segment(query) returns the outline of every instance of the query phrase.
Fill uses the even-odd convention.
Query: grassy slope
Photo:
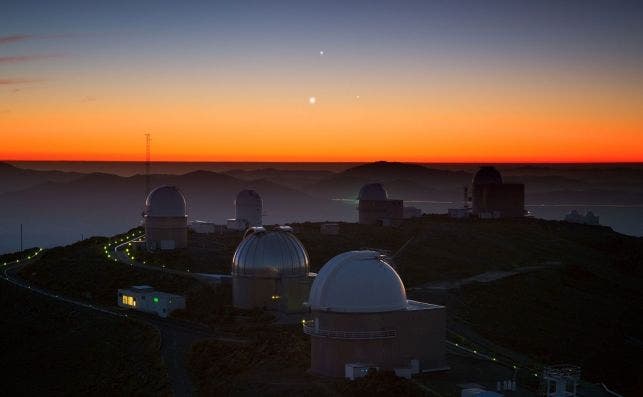
[[[337,254],[350,250],[372,248],[395,253],[410,239],[414,238],[394,260],[408,288],[428,281],[459,278],[491,270],[507,270],[524,266],[541,265],[551,262],[591,264],[604,264],[624,250],[623,244],[630,244],[636,239],[617,234],[605,227],[591,227],[560,222],[529,219],[517,220],[456,220],[441,216],[429,216],[419,219],[409,220],[400,228],[377,227],[346,223],[341,223],[341,235],[322,235],[319,231],[320,223],[293,224],[297,234],[309,253],[312,271],[318,271],[324,263]],[[238,233],[212,235],[190,234],[190,248],[172,253],[144,254],[146,262],[184,270],[189,267],[192,272],[229,273],[232,255],[242,236]]]
[[[487,338],[501,345],[526,354],[545,364],[562,363],[568,362],[581,365],[584,379],[594,382],[605,382],[612,388],[627,395],[643,387],[637,374],[643,373],[643,357],[640,346],[628,342],[628,336],[640,339],[643,335],[643,325],[639,322],[643,315],[643,296],[640,290],[631,290],[597,277],[580,266],[570,266],[562,270],[551,270],[516,276],[488,284],[470,284],[454,294],[457,298],[450,307],[452,315],[467,321],[471,327]]]

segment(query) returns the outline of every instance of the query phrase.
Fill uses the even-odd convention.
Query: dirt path
[[[545,264],[547,265],[522,267],[509,271],[490,271],[469,277],[456,280],[446,280],[430,282],[417,287],[408,288],[408,290],[447,290],[456,289],[462,286],[473,283],[486,283],[491,282],[516,275],[548,269],[561,265],[558,263]]]

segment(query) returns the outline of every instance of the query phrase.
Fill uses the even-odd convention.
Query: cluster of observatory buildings
[[[287,317],[292,314],[306,317],[302,321],[303,332],[311,337],[311,372],[332,377],[359,377],[374,369],[395,371],[399,376],[409,377],[415,373],[447,369],[446,356],[446,307],[407,299],[404,284],[389,259],[377,251],[369,250],[349,251],[333,257],[316,273],[311,273],[309,256],[303,244],[289,226],[264,227],[262,220],[262,199],[255,190],[242,190],[235,199],[236,217],[227,221],[226,228],[246,231],[232,258],[230,274],[234,307],[242,309],[262,309],[275,311]],[[187,248],[188,221],[185,196],[174,186],[161,186],[148,193],[144,215],[146,249],[151,251]],[[524,215],[524,184],[504,184],[500,174],[494,167],[481,167],[473,179],[470,214],[481,217],[515,217]],[[362,224],[392,226],[400,224],[403,219],[421,215],[421,210],[404,206],[403,200],[391,199],[380,183],[369,183],[361,188],[358,198],[358,222]],[[136,307],[130,300],[135,292],[181,303],[179,297],[162,296],[145,286],[138,286],[137,291],[119,290],[119,299],[125,306]],[[207,230],[206,224],[199,224],[200,228]]]
[[[371,250],[346,252],[329,260],[317,274],[310,271],[310,262],[307,250],[289,226],[278,226],[271,229],[261,226],[261,199],[255,191],[241,191],[236,200],[236,218],[227,223],[232,228],[247,229],[233,256],[231,268],[233,303],[236,308],[272,310],[285,316],[296,313],[296,318],[306,317],[302,322],[303,332],[311,336],[311,373],[334,377],[359,377],[374,369],[395,371],[399,376],[409,377],[415,373],[446,369],[446,315],[444,306],[409,300],[401,278],[385,256]],[[176,187],[162,186],[151,191],[147,198],[144,216],[146,240],[145,245],[148,250],[171,250],[187,247],[187,222],[186,199]],[[361,223],[389,225],[405,217],[402,200],[389,200],[381,184],[370,184],[360,190],[359,217]],[[119,290],[119,304],[143,310],[150,302],[135,303],[145,292],[155,303],[160,295],[167,301],[178,297],[166,297],[147,286],[137,286],[127,290]]]
[[[475,174],[471,184],[471,198],[468,194],[469,188],[465,188],[465,207],[448,210],[451,217],[507,218],[525,216],[524,184],[503,182],[500,172],[494,167],[486,166],[480,168]],[[147,250],[171,250],[186,247],[188,223],[185,197],[175,186],[161,186],[150,192],[146,201],[144,216]],[[391,226],[400,225],[403,219],[421,216],[421,209],[405,206],[403,200],[390,198],[381,183],[368,183],[360,189],[358,197],[358,220],[360,224]],[[245,230],[263,225],[263,202],[259,194],[254,190],[242,190],[237,196],[235,202],[236,218],[228,219],[224,229],[235,230]],[[220,230],[222,226],[200,221],[192,221],[189,226],[198,232],[212,232]]]
[[[214,232],[220,230],[219,226],[209,222],[193,221],[188,225],[187,205],[185,197],[176,186],[161,186],[152,190],[147,197],[143,214],[146,240],[146,248],[150,251],[159,251],[179,249],[187,247],[188,226],[197,232]],[[232,230],[246,230],[251,227],[257,227],[262,225],[262,199],[255,190],[242,190],[237,196],[235,202],[236,218],[228,220],[225,228]]]
[[[523,183],[504,183],[501,174],[495,167],[483,166],[475,174],[470,186],[465,187],[465,198],[463,208],[449,209],[449,216],[456,218],[463,218],[474,217],[486,219],[525,217],[525,188]],[[403,219],[421,216],[421,211],[414,207],[405,207],[402,200],[390,199],[384,187],[379,183],[371,183],[363,186],[359,193],[358,200],[359,224],[366,224],[392,226],[399,225]]]

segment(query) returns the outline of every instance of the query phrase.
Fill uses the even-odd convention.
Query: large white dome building
[[[170,250],[179,248],[183,248],[187,246],[187,208],[185,197],[176,186],[160,186],[151,191],[146,198],[144,217],[146,241],[146,246],[148,250]]]
[[[235,307],[246,309],[257,308],[273,309],[286,312],[298,312],[304,309],[303,304],[306,300],[310,289],[309,262],[308,254],[300,240],[295,236],[290,227],[279,227],[269,231],[262,227],[255,227],[249,229],[234,253],[231,270],[233,281],[233,302]]]
[[[387,263],[385,258],[376,251],[350,251],[334,257],[323,266],[312,285],[308,302],[312,318],[304,322],[304,332],[311,336],[311,372],[340,378],[357,365],[395,371],[408,374],[426,371],[446,369],[446,314],[443,306],[408,300],[403,283],[396,271]]]

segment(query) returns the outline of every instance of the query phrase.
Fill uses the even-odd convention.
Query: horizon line
[[[263,161],[259,160],[241,161],[243,160],[227,161],[199,160],[160,160],[156,161],[152,160],[150,164],[175,163],[185,163],[183,164],[196,163],[229,164],[336,164],[369,164],[381,162],[394,163],[419,164],[430,164],[451,165],[470,164],[472,165],[481,164],[570,164],[638,164],[643,165],[643,160],[639,161],[559,161],[552,160],[528,161],[440,161],[384,160],[362,161],[357,160],[339,161],[302,161],[286,160],[282,161],[272,160]],[[71,160],[49,159],[0,159],[0,162],[9,163],[18,163],[22,162],[39,163],[53,162],[62,163],[138,163],[145,164],[146,160]]]

